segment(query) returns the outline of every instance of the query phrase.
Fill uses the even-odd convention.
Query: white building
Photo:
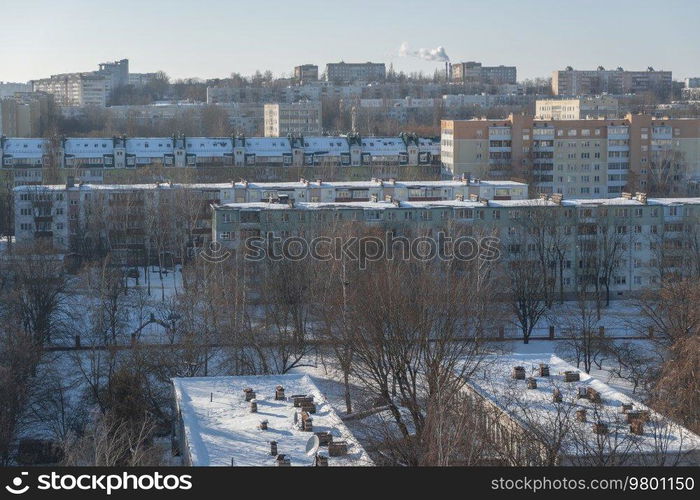
[[[572,366],[556,356],[548,354],[509,354],[487,358],[467,381],[466,390],[474,413],[479,415],[487,442],[494,447],[494,461],[511,465],[524,466],[539,465],[637,465],[645,466],[700,465],[700,437],[642,404]]]
[[[307,455],[307,442],[315,435],[319,436],[318,454],[326,458],[328,466],[373,466],[373,462],[336,413],[309,376],[292,374],[288,375],[243,376],[195,378],[172,378],[177,422],[174,434],[174,448],[178,450],[184,464],[191,466],[271,466],[279,465],[308,466],[315,463],[315,456]]]
[[[68,74],[53,75],[49,78],[31,81],[33,92],[41,91],[52,94],[57,105],[64,107],[87,106],[94,106],[105,107],[108,99],[111,82],[106,76],[94,73],[72,73]]]
[[[592,96],[569,99],[540,99],[536,100],[536,108],[535,119],[542,120],[569,120],[592,119],[612,119],[617,118],[619,111],[618,100],[612,97],[603,95],[604,96]]]

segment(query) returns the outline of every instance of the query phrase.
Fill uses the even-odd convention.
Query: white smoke
[[[432,49],[422,48],[415,50],[410,49],[407,42],[403,42],[399,49],[399,57],[416,57],[424,60],[448,62],[451,60],[442,46]]]

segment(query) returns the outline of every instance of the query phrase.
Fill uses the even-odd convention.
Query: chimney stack
[[[245,388],[244,391],[245,397],[245,401],[248,402],[254,399],[255,399],[256,395],[252,388]]]
[[[328,444],[328,450],[329,456],[333,457],[346,455],[348,450],[347,441],[335,441]]]

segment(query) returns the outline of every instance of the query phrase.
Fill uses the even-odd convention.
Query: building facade
[[[163,216],[178,218],[177,226],[195,224],[190,229],[193,247],[200,247],[211,238],[211,218],[209,209],[211,204],[273,202],[277,203],[281,200],[306,202],[357,203],[392,197],[415,201],[466,199],[470,197],[477,199],[523,200],[527,195],[527,186],[521,183],[460,180],[448,181],[400,181],[375,179],[355,182],[327,182],[302,180],[295,182],[275,183],[251,182],[184,184],[170,183],[119,185],[76,184],[71,180],[66,185],[28,185],[15,187],[15,236],[18,243],[27,243],[42,238],[58,249],[79,252],[84,238],[101,238],[108,242],[112,250],[144,249],[147,228],[163,224],[158,211],[166,207],[171,211]]]
[[[322,113],[322,105],[320,101],[300,101],[292,103],[287,103],[265,104],[264,109],[264,133],[265,137],[284,137],[290,134],[303,135],[319,135],[323,132]]]
[[[12,97],[19,92],[23,93],[32,91],[32,86],[30,83],[26,83],[4,82],[0,81],[0,98]]]
[[[513,176],[527,179],[535,191],[548,194],[557,193],[572,197],[597,197],[616,196],[624,190],[639,190],[670,196],[683,196],[694,195],[697,181],[700,177],[700,119],[659,119],[646,115],[630,115],[618,120],[538,120],[526,115],[511,115],[507,120],[442,120],[441,162],[448,175],[461,175],[484,178],[508,178]]]
[[[0,137],[0,163],[4,169],[12,169],[47,166],[51,155],[59,168],[73,168],[87,171],[101,170],[137,169],[141,167],[184,167],[189,168],[222,166],[245,167],[267,166],[274,167],[388,167],[429,166],[440,167],[440,145],[437,139],[419,137],[405,134],[397,137],[326,136],[266,137],[155,137],[67,138],[59,140]]]
[[[326,80],[330,82],[342,83],[365,82],[384,81],[386,78],[386,67],[384,63],[374,63],[370,62],[362,63],[350,63],[340,62],[338,63],[328,63],[326,67]]]
[[[247,238],[292,237],[312,238],[347,223],[379,228],[393,235],[455,235],[489,236],[498,238],[501,260],[531,262],[539,267],[536,249],[539,229],[548,228],[547,235],[556,235],[563,250],[554,267],[562,270],[548,277],[548,283],[557,294],[561,288],[567,298],[575,298],[581,289],[590,291],[603,280],[601,262],[615,262],[606,269],[604,281],[609,287],[611,299],[627,297],[646,289],[658,287],[666,276],[691,274],[699,261],[698,256],[688,250],[690,241],[700,234],[700,198],[647,199],[643,193],[610,199],[566,199],[555,196],[546,199],[526,200],[481,200],[458,198],[453,200],[409,201],[392,196],[353,203],[345,201],[304,201],[287,198],[224,204],[213,207],[212,238],[233,251],[245,248]]]
[[[626,71],[620,68],[613,70],[606,70],[602,67],[596,70],[576,70],[569,68],[552,72],[552,90],[554,95],[572,96],[591,95],[596,95],[604,93],[615,94],[622,94],[646,92],[652,92],[663,98],[670,96],[672,89],[672,71],[656,71],[651,67],[644,71]]]
[[[517,84],[517,68],[514,66],[484,66],[479,62],[470,61],[466,62],[452,64],[450,68],[452,80],[458,82],[492,85]]]
[[[309,64],[297,66],[294,69],[294,77],[295,81],[302,84],[307,82],[311,82],[318,81],[319,74],[317,65]]]
[[[544,120],[573,120],[599,118],[613,119],[618,118],[619,112],[619,107],[618,100],[609,96],[591,96],[571,99],[537,99],[536,104],[535,119]]]
[[[53,75],[49,78],[31,81],[33,92],[44,92],[53,95],[56,104],[62,107],[91,106],[106,107],[112,82],[105,75],[94,73],[72,73],[68,74]]]

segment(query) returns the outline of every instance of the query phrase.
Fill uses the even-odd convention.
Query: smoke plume
[[[410,49],[407,42],[403,42],[399,49],[399,57],[416,57],[424,60],[433,61],[449,62],[451,60],[442,46],[432,49],[422,48],[415,50]]]

